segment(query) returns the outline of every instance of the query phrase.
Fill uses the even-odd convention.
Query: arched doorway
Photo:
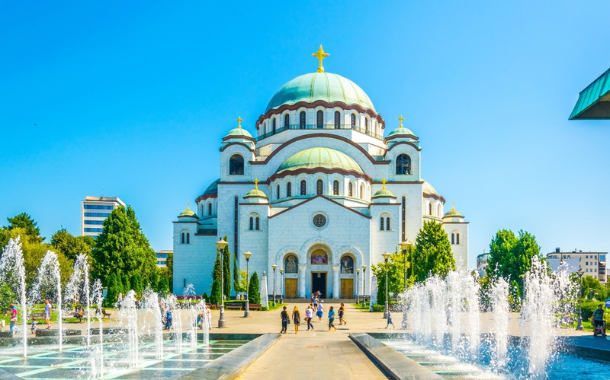
[[[291,253],[286,256],[284,260],[284,294],[285,298],[292,299],[298,297],[298,257],[294,254]]]
[[[329,263],[328,253],[325,250],[317,249],[312,252],[310,257],[311,271],[311,292],[315,293],[320,292],[322,298],[328,298],[328,272],[327,268]]]

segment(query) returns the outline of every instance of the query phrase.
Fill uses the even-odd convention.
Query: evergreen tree
[[[221,257],[220,252],[217,248],[217,253],[213,268],[212,275],[213,284],[216,280],[220,286],[221,280]],[[215,295],[213,290],[212,289],[212,293],[211,296]],[[220,299],[220,296],[217,298]],[[220,289],[219,287],[219,291],[220,293]]]
[[[143,290],[142,281],[140,276],[138,273],[134,273],[131,278],[130,285],[131,283],[132,288],[136,293],[137,294],[141,294]]]
[[[221,303],[221,288],[219,279],[214,279],[213,281],[211,293],[210,298],[210,303],[216,305],[220,305]]]
[[[112,272],[107,279],[107,292],[106,297],[104,300],[104,307],[112,307],[116,302],[118,298],[119,293],[122,293],[122,285],[120,288],[117,281],[117,276]]]
[[[231,291],[231,282],[232,284],[231,275],[231,262],[230,258],[231,256],[229,246],[230,246],[228,243],[224,250],[223,259],[223,276],[224,274],[223,283],[223,290],[225,299],[230,299]],[[226,234],[223,239],[228,242]]]
[[[162,268],[166,271],[168,279],[169,287],[170,291],[173,292],[173,252],[169,252],[168,255],[166,262],[166,268]]]
[[[123,294],[126,295],[132,288],[130,281],[127,275],[125,274],[124,273],[122,277],[123,289]]]
[[[158,291],[161,296],[166,296],[168,293],[169,295],[169,283],[167,277],[163,277],[159,282],[159,291]]]
[[[434,221],[426,221],[418,234],[416,241],[416,245],[411,262],[413,263],[413,271],[416,281],[423,281],[431,275],[438,274],[445,277],[449,271],[456,269],[455,260],[451,251],[451,246],[447,235],[441,223]]]
[[[159,291],[159,280],[158,271],[154,271],[151,276],[150,283],[150,288],[154,291],[156,292]]]
[[[38,244],[42,243],[45,238],[40,236],[40,230],[37,226],[37,223],[33,220],[29,214],[24,212],[17,215],[12,218],[7,218],[9,225],[7,228],[8,230],[12,230],[16,228],[23,228],[26,234],[31,237],[35,239]]]
[[[260,289],[259,279],[257,273],[258,272],[254,272],[250,278],[248,294],[250,303],[255,304],[260,304],[261,300]]]

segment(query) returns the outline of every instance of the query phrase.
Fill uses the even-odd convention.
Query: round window
[[[326,218],[325,216],[321,214],[316,214],[313,219],[313,223],[316,227],[320,228],[325,226],[326,222]]]

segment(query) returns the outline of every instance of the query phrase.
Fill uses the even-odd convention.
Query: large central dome
[[[281,165],[277,171],[278,175],[281,172],[288,170],[305,169],[319,168],[332,169],[342,169],[346,171],[362,174],[364,173],[356,161],[344,153],[333,149],[327,148],[317,147],[303,150],[291,156]]]
[[[325,101],[329,103],[336,102],[341,102],[347,105],[358,105],[365,109],[369,109],[376,112],[375,108],[368,96],[358,85],[348,79],[336,74],[321,72],[317,72],[299,76],[290,81],[280,88],[273,97],[268,104],[265,113],[272,109],[278,108],[283,105],[292,105],[302,101],[308,103],[312,103],[316,101]]]

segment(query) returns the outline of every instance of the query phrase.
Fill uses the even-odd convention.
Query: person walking
[[[330,332],[332,327],[335,331],[337,330],[335,326],[334,327],[335,312],[333,306],[330,306],[328,314],[329,323],[329,327],[328,331]]]
[[[10,329],[10,333],[13,334],[16,330],[16,324],[17,320],[18,312],[14,303],[10,303],[10,311],[6,314],[10,315],[10,323],[9,327]]]
[[[298,334],[298,330],[300,325],[300,313],[296,304],[295,306],[292,313],[292,317],[294,325],[295,330],[295,334]]]
[[[166,324],[165,328],[166,330],[170,330],[172,326],[173,318],[172,312],[171,308],[168,308],[166,315]]]
[[[386,328],[387,330],[390,324],[392,325],[392,329],[396,328],[395,327],[392,320],[391,315],[390,309],[389,311],[388,309],[387,316],[387,323]]]
[[[206,310],[206,321],[208,325],[208,329],[212,330],[212,326],[211,322],[212,318],[211,309],[208,307],[211,305],[207,305]]]
[[[318,316],[319,320],[319,322],[322,322],[323,315],[324,309],[323,305],[323,301],[318,305],[316,315]]]
[[[345,308],[344,303],[341,303],[338,314],[339,316],[340,321],[340,325],[347,324],[347,323],[344,319]]]
[[[314,328],[312,323],[313,313],[313,307],[311,303],[306,310],[306,318],[305,318],[307,322],[307,331],[315,329]]]
[[[282,326],[281,334],[286,333],[288,322],[289,324],[289,316],[287,312],[287,308],[288,307],[284,306],[282,311],[280,315],[281,316],[281,320]]]
[[[34,335],[36,334],[37,328],[37,322],[34,318],[32,321],[31,329],[31,333]]]
[[[47,328],[45,329],[49,330],[51,327],[51,323],[50,323],[52,312],[52,305],[51,305],[49,300],[48,299],[44,301],[46,302],[45,303],[44,317],[46,324],[47,322]]]

